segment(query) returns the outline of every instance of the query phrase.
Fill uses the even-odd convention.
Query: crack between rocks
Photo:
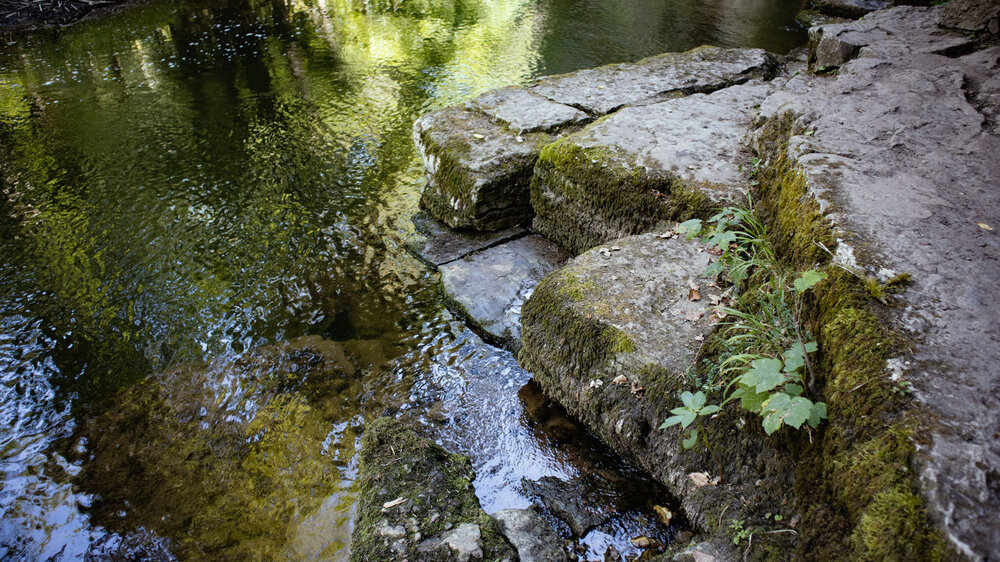
[[[510,236],[499,239],[479,248],[472,250],[454,258],[434,265],[438,268],[447,265],[482,252],[500,245],[520,239],[533,233],[526,229],[523,230]]]

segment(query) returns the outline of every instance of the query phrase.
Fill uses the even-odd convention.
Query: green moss
[[[798,555],[814,559],[857,559],[890,560],[936,559],[943,551],[943,541],[929,523],[914,473],[909,469],[913,448],[910,439],[915,424],[907,414],[908,402],[892,392],[886,369],[887,360],[903,352],[902,340],[879,317],[886,312],[880,302],[889,290],[898,291],[910,278],[905,274],[875,288],[865,279],[829,264],[830,255],[820,246],[836,250],[834,231],[807,190],[806,178],[786,153],[787,139],[800,132],[794,114],[787,113],[766,123],[759,133],[758,155],[766,162],[759,175],[759,206],[781,260],[798,269],[823,267],[829,277],[806,296],[803,322],[821,346],[814,365],[818,379],[814,382],[824,395],[830,417],[815,443],[802,443],[796,470],[796,493],[803,510]]]
[[[543,147],[531,183],[531,203],[536,213],[535,228],[572,252],[578,254],[600,243],[623,236],[647,231],[663,220],[686,220],[693,217],[707,217],[716,207],[702,191],[706,186],[686,182],[670,173],[652,174],[623,155],[605,147],[584,147],[577,143],[579,136],[571,135]]]

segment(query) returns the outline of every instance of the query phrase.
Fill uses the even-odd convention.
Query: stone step
[[[697,94],[650,105],[625,108],[545,147],[536,165],[531,190],[531,204],[535,211],[534,229],[576,254],[611,239],[650,230],[659,222],[707,214],[713,209],[741,199],[748,185],[740,163],[750,159],[742,154],[742,144],[759,104],[774,89],[770,84],[755,82],[723,89],[708,95]]]
[[[525,87],[511,87],[488,92],[460,107],[449,108],[424,115],[414,123],[414,139],[424,163],[428,182],[420,203],[437,218],[454,229],[497,230],[528,222],[533,214],[529,204],[529,187],[533,167],[542,146],[598,117],[627,105],[646,104],[695,92],[713,91],[753,79],[772,77],[778,66],[774,58],[761,49],[729,49],[703,47],[683,53],[672,53],[649,58],[635,63],[617,64],[544,79]]]

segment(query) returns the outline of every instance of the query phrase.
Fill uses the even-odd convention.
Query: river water
[[[421,188],[421,169],[409,132],[420,113],[465,101],[484,91],[546,75],[710,44],[787,51],[805,38],[793,21],[800,0],[308,0],[180,0],[147,4],[108,18],[4,40],[0,50],[0,488],[0,559],[174,558],[346,559],[353,522],[358,441],[366,419],[385,414],[403,417],[424,434],[471,457],[477,470],[476,489],[487,512],[537,503],[525,483],[553,477],[603,513],[603,523],[576,543],[585,557],[596,558],[612,543],[623,553],[636,553],[627,539],[642,533],[668,541],[675,529],[656,524],[651,507],[670,499],[639,473],[607,452],[540,396],[511,354],[486,345],[442,307],[435,275],[403,251]]]

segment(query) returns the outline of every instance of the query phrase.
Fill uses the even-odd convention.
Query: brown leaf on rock
[[[668,509],[664,507],[658,505],[654,505],[654,510],[657,514],[660,520],[664,526],[669,526],[673,516],[672,512]]]
[[[711,486],[717,485],[720,481],[719,477],[711,478],[708,473],[700,472],[696,472],[692,473],[689,473],[689,477],[694,484],[698,487]]]
[[[688,299],[693,302],[701,300],[701,296],[699,290],[695,288],[689,289]]]
[[[690,310],[685,315],[685,319],[692,322],[699,320],[704,314],[704,312],[700,310]]]
[[[659,549],[663,548],[663,544],[654,538],[644,536],[640,536],[630,539],[631,544],[637,548],[642,549]]]
[[[633,383],[631,385],[631,392],[638,398],[643,398],[644,388]]]
[[[627,383],[628,381],[627,377],[624,375],[619,375],[612,380],[612,384],[617,385],[623,385]]]

